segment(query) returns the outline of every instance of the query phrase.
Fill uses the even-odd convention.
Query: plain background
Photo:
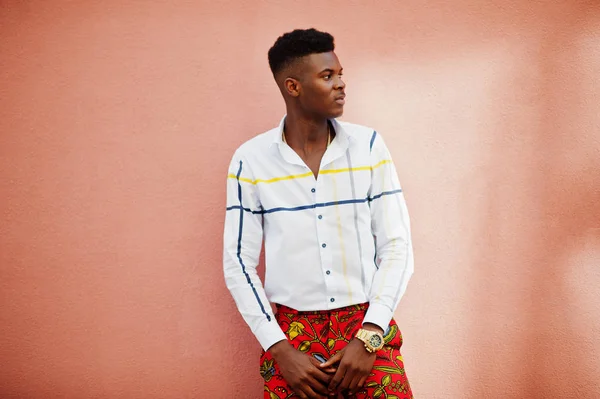
[[[280,34],[298,27],[315,27],[333,33],[348,87],[345,120],[372,126],[385,136],[393,154],[411,211],[417,271],[395,316],[405,336],[404,357],[414,393],[420,399],[469,398],[600,398],[600,9],[598,1],[482,1],[478,0],[386,1],[48,1],[0,0],[0,364],[1,398],[257,398],[263,395],[258,368],[259,346],[237,312],[222,278],[221,251],[227,165],[236,146],[277,124],[285,108],[268,69],[266,51]]]

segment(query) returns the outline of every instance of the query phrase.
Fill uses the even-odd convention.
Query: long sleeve
[[[371,288],[368,294],[370,306],[363,321],[373,323],[386,330],[397,306],[406,289],[414,270],[414,263],[408,212],[395,167],[388,149],[381,136],[374,132],[371,149],[371,166],[372,170],[370,194],[371,225],[376,247],[376,264],[378,268],[374,275]]]
[[[250,167],[244,158],[236,152],[229,167],[227,182],[227,206],[224,229],[224,245],[223,262],[225,282],[233,297],[241,314],[262,346],[266,350],[275,343],[287,338],[277,323],[256,270],[262,245],[263,233],[261,207],[256,188],[252,182],[253,178]]]

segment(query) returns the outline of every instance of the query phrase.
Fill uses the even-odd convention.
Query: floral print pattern
[[[360,327],[369,304],[362,304],[329,311],[317,311],[301,312],[279,305],[276,319],[288,338],[289,342],[298,350],[312,356],[320,362],[325,361],[347,345]],[[406,375],[400,349],[403,342],[401,332],[393,319],[384,334],[384,347],[378,352],[373,369],[362,390],[352,396],[340,396],[349,399],[412,399],[413,397]],[[269,353],[263,351],[260,360],[260,373],[264,380],[264,399],[289,399],[298,398],[286,383],[280,373],[277,365]]]

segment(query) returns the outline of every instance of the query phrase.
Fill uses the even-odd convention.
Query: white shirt
[[[237,148],[230,165],[227,182],[227,207],[224,232],[224,268],[225,280],[241,314],[265,350],[275,343],[286,338],[275,319],[269,302],[284,305],[301,311],[333,309],[366,302],[370,305],[363,321],[373,323],[386,330],[414,270],[409,218],[404,198],[390,154],[381,136],[372,129],[354,124],[332,120],[336,135],[323,156],[317,179],[294,150],[281,140],[285,116],[278,127],[255,137]],[[264,288],[256,272],[264,236],[266,268]]]

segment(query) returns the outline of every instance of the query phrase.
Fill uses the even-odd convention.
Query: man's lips
[[[341,105],[344,105],[345,103],[345,94],[334,97],[336,98],[335,99],[335,102]]]

